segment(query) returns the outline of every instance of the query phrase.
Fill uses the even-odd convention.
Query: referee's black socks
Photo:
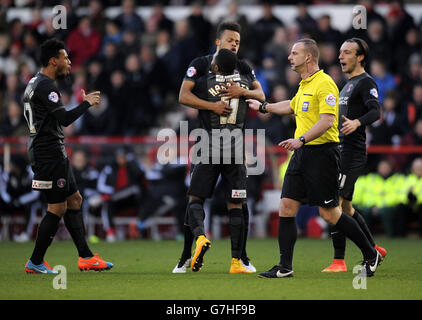
[[[292,271],[292,263],[294,247],[295,243],[297,239],[297,234],[296,217],[279,217],[278,238],[279,247],[280,253],[280,265]]]
[[[61,217],[58,216],[48,211],[47,212],[42,219],[39,226],[36,240],[34,249],[30,260],[36,265],[43,263],[45,254],[47,249],[51,244],[58,229]]]
[[[71,236],[74,243],[77,248],[79,257],[86,258],[92,257],[93,254],[89,248],[85,236],[85,229],[82,214],[80,209],[78,210],[67,209],[67,210],[64,216],[64,222],[67,229]]]
[[[365,258],[365,259],[369,259],[373,258],[376,254],[375,250],[356,221],[356,220],[346,214],[342,213],[338,221],[335,226],[338,230],[344,233],[344,235],[354,242],[361,250]]]

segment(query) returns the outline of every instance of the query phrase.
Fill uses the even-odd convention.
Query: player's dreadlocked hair
[[[218,39],[221,37],[222,33],[226,30],[231,30],[240,33],[241,29],[241,27],[238,23],[229,21],[227,22],[223,22],[218,25],[216,34]]]
[[[54,57],[58,58],[60,53],[60,49],[65,49],[65,43],[61,41],[53,38],[43,42],[41,46],[40,61],[43,67],[47,67],[49,62],[50,58]]]
[[[227,74],[231,74],[233,73],[236,66],[237,61],[237,57],[235,53],[234,54],[231,50],[225,49],[220,49],[217,54],[215,58],[215,63],[216,63],[218,67],[220,72],[227,75]]]

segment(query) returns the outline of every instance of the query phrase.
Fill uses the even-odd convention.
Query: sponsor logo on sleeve
[[[371,90],[370,88],[370,94],[376,98],[378,98],[378,92],[376,88],[372,88]]]
[[[195,67],[192,66],[188,68],[186,75],[189,77],[193,77],[197,72],[197,69],[196,71]]]
[[[232,191],[232,198],[239,198],[244,199],[248,196],[245,195],[247,194],[245,189],[235,190],[234,188]]]
[[[54,103],[57,103],[59,101],[59,97],[57,93],[57,92],[52,91],[48,96],[48,99]]]
[[[335,98],[334,94],[331,93],[327,95],[325,99],[326,103],[330,106],[334,107],[336,104],[336,96]]]
[[[45,181],[37,180],[33,180],[32,183],[32,188],[35,189],[52,189],[52,181]]]

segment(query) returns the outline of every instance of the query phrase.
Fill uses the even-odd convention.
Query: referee
[[[269,112],[279,114],[295,114],[297,126],[294,139],[283,140],[279,145],[294,153],[290,161],[285,175],[280,204],[278,237],[280,256],[280,263],[266,272],[259,273],[259,277],[276,278],[293,277],[292,263],[294,246],[297,238],[297,230],[295,218],[301,203],[307,203],[312,206],[318,206],[320,214],[324,220],[334,226],[354,242],[361,250],[364,258],[361,276],[372,276],[381,260],[381,256],[371,245],[354,218],[341,212],[339,205],[338,177],[339,173],[339,152],[338,145],[339,141],[338,122],[338,88],[332,79],[318,67],[319,52],[316,42],[311,39],[302,39],[295,42],[288,58],[292,69],[301,75],[302,80],[297,93],[293,99],[272,104],[262,103],[252,99],[247,100],[251,108],[264,113]]]
[[[376,83],[364,68],[369,55],[369,49],[367,43],[359,38],[352,38],[345,41],[340,48],[339,60],[342,70],[349,79],[340,93],[339,104],[340,115],[339,119],[340,141],[340,205],[344,213],[353,217],[357,222],[373,247],[385,257],[386,253],[385,249],[376,245],[372,235],[364,219],[357,210],[353,208],[352,201],[356,180],[362,173],[366,164],[366,140],[365,127],[371,124],[380,118],[380,105],[378,99],[378,89]],[[346,240],[344,234],[332,227],[331,233],[334,249],[334,258],[332,264],[321,272],[346,272],[347,268],[344,258],[345,254]]]

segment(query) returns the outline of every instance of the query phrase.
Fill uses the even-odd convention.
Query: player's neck
[[[348,79],[350,79],[354,77],[358,76],[364,73],[365,73],[365,69],[361,66],[357,66],[353,71],[347,74]]]
[[[56,80],[56,74],[55,70],[47,66],[48,67],[45,67],[41,68],[40,73],[41,73],[47,76],[53,80]]]

